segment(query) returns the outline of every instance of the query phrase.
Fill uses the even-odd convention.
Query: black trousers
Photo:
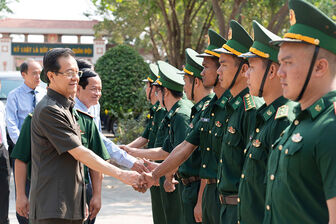
[[[8,216],[9,204],[10,175],[10,169],[9,154],[7,150],[3,144],[1,144],[0,149],[0,224],[8,224],[9,222]]]

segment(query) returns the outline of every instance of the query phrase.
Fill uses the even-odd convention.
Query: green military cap
[[[183,92],[184,81],[182,76],[178,73],[182,72],[173,66],[163,61],[158,61],[159,74],[158,78],[155,83],[160,86],[162,86],[174,91]]]
[[[290,22],[291,26],[287,34],[285,34],[283,39],[276,40],[271,42],[271,44],[279,44],[283,42],[287,42],[308,43],[314,45],[319,46],[336,54],[336,23],[321,11],[311,4],[302,0],[289,0],[289,6]]]
[[[203,69],[202,63],[203,61],[203,59],[199,57],[197,57],[198,53],[192,49],[191,48],[187,48],[185,51],[186,63],[182,73],[178,73],[181,74],[187,74],[191,76],[197,77],[201,79],[202,79],[201,73]]]
[[[231,20],[230,25],[230,27],[228,35],[228,41],[222,47],[222,48],[215,49],[214,51],[218,53],[230,54],[234,55],[239,56],[243,53],[248,52],[253,42],[252,38],[250,36],[247,32],[237,21],[233,20]]]
[[[221,56],[217,53],[213,51],[213,50],[221,47],[222,45],[226,43],[225,37],[224,39],[220,34],[219,34],[214,31],[215,30],[209,29],[208,32],[208,46],[204,53],[197,55],[199,57],[206,57],[213,56],[217,57]]]
[[[157,77],[159,74],[159,70],[157,65],[153,63],[151,63],[150,65],[149,63],[150,73],[146,79],[145,79],[141,81],[148,82],[154,83],[156,81]]]
[[[249,58],[250,57],[259,57],[263,58],[268,59],[274,62],[278,62],[277,56],[279,51],[279,47],[278,46],[270,45],[269,42],[273,40],[279,39],[280,37],[274,34],[268,30],[256,21],[254,19],[253,21],[254,41],[248,52],[241,55],[239,57]]]

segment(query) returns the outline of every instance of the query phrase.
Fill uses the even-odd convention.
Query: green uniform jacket
[[[253,97],[248,93],[249,91],[247,87],[236,96],[230,99],[225,108],[226,113],[223,119],[226,121],[222,124],[223,138],[220,155],[220,159],[218,167],[218,175],[217,179],[219,193],[226,196],[229,195],[237,194],[244,160],[244,149],[249,138],[249,134],[255,128],[256,109],[264,103],[260,98]]]
[[[219,98],[215,95],[209,103],[210,104],[204,104],[203,111],[199,120],[195,128],[191,132],[186,139],[189,143],[200,147],[201,153],[201,168],[199,174],[200,178],[207,179],[217,178],[217,174],[218,162],[219,154],[222,141],[222,137],[224,132],[222,126],[225,120],[225,106],[228,100],[231,95],[229,91],[227,91]]]
[[[281,96],[269,105],[264,104],[257,111],[256,124],[255,128],[250,135],[250,139],[244,151],[245,156],[245,160],[241,176],[238,194],[240,201],[238,204],[238,220],[241,224],[254,223],[262,223],[264,215],[265,194],[266,190],[265,176],[268,157],[271,146],[280,135],[283,130],[289,125],[293,118],[293,108],[295,104]]]
[[[199,176],[199,172],[201,164],[201,152],[199,146],[191,155],[179,168],[179,175],[183,178],[187,178],[193,176]],[[204,105],[208,105],[211,100],[214,96],[215,94],[213,93],[206,96],[191,108],[191,114],[189,122],[189,127],[187,131],[187,137],[199,120],[201,116],[202,110],[204,106]]]
[[[92,150],[92,151],[103,159],[106,160],[111,159],[104,144],[100,137],[98,128],[96,126],[91,116],[83,112],[76,110],[74,113],[75,118],[76,118],[81,130],[81,139],[83,146],[84,146]],[[28,169],[27,178],[30,179],[31,165],[31,123],[32,115],[30,114],[25,119],[21,129],[19,138],[15,146],[11,155],[12,158],[20,160],[28,164]],[[85,176],[85,182],[89,183],[87,168],[86,167]]]
[[[327,224],[329,220],[328,210],[326,200],[336,197],[336,171],[335,167],[336,161],[335,139],[336,127],[336,91],[332,91],[325,95],[304,111],[301,111],[300,106],[297,106],[294,111],[296,117],[289,127],[285,130],[283,135],[275,142],[272,148],[268,163],[267,178],[266,201],[264,223],[269,223],[280,224],[284,223]]]
[[[150,132],[152,128],[153,124],[154,116],[156,111],[160,104],[159,101],[157,102],[153,105],[152,106],[150,109],[149,114],[147,116],[146,123],[146,127],[142,135],[143,138],[148,139],[149,139]]]
[[[165,108],[163,108],[159,105],[156,109],[152,122],[150,129],[150,131],[148,141],[148,148],[161,147],[163,143],[163,140],[159,141],[161,142],[159,146],[155,146],[156,144],[156,139],[162,139],[165,137],[159,137],[159,133],[158,131],[161,124],[167,112]]]
[[[171,109],[166,115],[164,119],[166,123],[169,128],[169,134],[164,141],[164,143],[162,147],[163,150],[170,153],[174,148],[182,142],[183,142],[187,134],[187,132],[192,104],[188,101],[182,99],[175,103]]]

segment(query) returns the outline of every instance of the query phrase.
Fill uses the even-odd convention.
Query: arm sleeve
[[[174,137],[173,147],[175,147],[184,141],[186,137],[188,128],[189,128],[189,116],[184,114],[177,114],[175,118],[173,127]]]
[[[17,141],[20,133],[20,131],[18,127],[18,122],[19,118],[18,117],[17,100],[15,96],[15,94],[9,94],[7,99],[6,108],[6,124],[9,136],[15,145]]]
[[[323,129],[322,133],[319,134],[319,141],[315,148],[316,163],[321,175],[326,200],[336,197],[336,172],[335,168],[336,158],[336,152],[334,140],[334,135],[336,132],[336,124],[332,124],[327,127]]]
[[[94,121],[91,124],[91,131],[89,145],[89,149],[90,149],[103,159],[106,160],[110,159],[110,156],[100,135],[100,133]]]
[[[103,141],[112,160],[119,164],[128,168],[132,168],[136,160],[134,157],[126,153],[124,150],[120,149],[117,145],[107,138],[101,133],[100,134],[100,135]]]
[[[189,134],[186,139],[186,141],[194,145],[199,146],[200,144],[200,126],[201,122],[199,120],[194,127],[193,128],[193,129]]]
[[[26,163],[30,162],[31,160],[31,116],[27,116],[21,128],[21,131],[19,137],[11,154],[11,158],[18,159]]]
[[[62,114],[62,112],[52,107],[44,107],[40,113],[38,118],[40,125],[38,127],[50,142],[56,149],[59,154],[61,154],[82,145],[80,137],[78,137],[75,129],[71,126],[70,121],[67,120],[65,114]]]

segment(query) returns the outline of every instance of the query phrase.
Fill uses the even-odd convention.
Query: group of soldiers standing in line
[[[207,224],[248,223],[336,223],[336,152],[333,141],[336,130],[336,23],[314,6],[302,0],[289,0],[291,29],[281,39],[256,21],[252,21],[254,37],[250,36],[238,22],[231,20],[228,41],[212,30],[209,30],[209,45],[201,55],[189,48],[185,50],[186,62],[182,73],[177,69],[162,60],[150,65],[151,73],[147,79],[147,98],[152,104],[145,131],[142,136],[122,148],[131,155],[145,159],[150,173],[143,173],[134,189],[142,192],[150,187],[152,203],[153,219],[155,224],[196,223],[202,222]],[[147,149],[141,149],[147,144]]]

